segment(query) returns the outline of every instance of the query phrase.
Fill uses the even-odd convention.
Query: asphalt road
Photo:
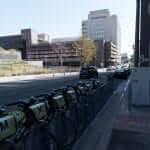
[[[3,83],[0,84],[0,104],[6,104],[17,101],[22,99],[26,99],[32,96],[41,94],[46,92],[50,92],[51,88],[52,89],[58,88],[69,84],[72,84],[78,81],[78,77],[77,76],[73,76],[71,77],[63,77],[55,79],[46,78],[42,79],[34,80],[27,80],[15,82]]]
[[[68,85],[76,83],[79,81],[79,77],[77,76],[71,76],[67,77],[61,77],[56,79],[50,78],[39,79],[33,80],[27,80],[14,82],[2,83],[0,85],[0,105],[6,104],[18,101],[18,100],[22,100],[27,99],[32,96],[38,95],[43,93],[50,92],[50,90],[62,87],[66,85]],[[104,82],[106,79],[106,73],[101,73],[100,77]]]

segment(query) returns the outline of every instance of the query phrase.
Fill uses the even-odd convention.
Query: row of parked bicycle
[[[48,139],[44,140],[45,144],[41,145],[43,146],[49,145],[49,150],[60,149],[60,150],[67,149],[76,141],[77,135],[79,136],[95,116],[99,109],[100,101],[97,96],[94,101],[95,92],[101,87],[105,85],[98,80],[92,80],[85,82],[80,82],[75,85],[69,85],[66,87],[55,90],[49,93],[42,94],[38,96],[34,96],[26,100],[19,101],[5,106],[0,106],[0,150],[3,144],[4,145],[13,143],[16,144],[25,139],[35,129],[34,127],[38,125],[43,125],[47,127],[46,132],[44,132],[44,129],[38,130],[39,134],[43,134],[45,138],[49,136],[52,140]],[[38,145],[31,146],[27,150],[33,149],[33,147],[37,146],[37,150],[43,149]],[[65,127],[58,133],[58,125],[62,127],[62,123]],[[33,136],[30,144],[35,144]],[[92,93],[92,95],[89,99],[89,93]],[[51,123],[53,119],[56,123]],[[37,143],[41,142],[40,138]],[[49,128],[53,129],[49,132],[47,132],[51,129]],[[46,136],[46,134],[47,133],[50,135]],[[69,131],[63,131],[67,129]],[[61,137],[58,135],[64,135]]]

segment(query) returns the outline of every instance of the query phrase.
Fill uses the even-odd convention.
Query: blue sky
[[[83,19],[87,19],[88,11],[109,8],[112,14],[117,14],[119,18],[121,24],[122,34],[122,52],[132,53],[132,46],[134,42],[135,22],[135,0],[77,0],[12,0],[5,0],[1,2],[0,9],[0,35],[14,34],[18,34],[22,28],[33,28],[40,32],[44,32],[49,34],[51,39],[52,38],[72,36],[79,36],[81,32],[81,22]]]

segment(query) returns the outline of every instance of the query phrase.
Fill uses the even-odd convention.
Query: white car
[[[113,66],[109,66],[107,69],[107,71],[114,71],[115,69],[115,67]]]

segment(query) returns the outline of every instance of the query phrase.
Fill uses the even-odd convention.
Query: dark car
[[[94,78],[98,78],[98,72],[96,68],[91,66],[92,67],[82,67],[80,71],[80,79],[87,79]]]
[[[128,79],[129,75],[131,74],[131,70],[128,68],[120,68],[122,69],[117,69],[114,74],[114,77],[120,79],[126,79],[124,80]]]

